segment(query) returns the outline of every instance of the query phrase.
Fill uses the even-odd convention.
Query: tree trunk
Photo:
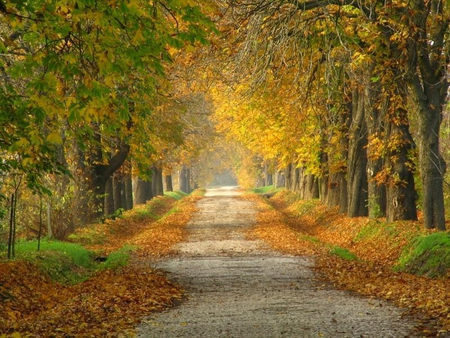
[[[273,175],[270,173],[265,174],[267,175],[266,178],[266,185],[269,186],[273,185]]]
[[[435,228],[442,230],[446,230],[445,222],[443,190],[443,178],[446,168],[445,162],[439,152],[439,142],[438,137],[439,129],[437,120],[431,113],[428,118],[421,117],[422,121],[420,122],[421,126],[420,161],[420,166],[423,191],[423,210],[425,227],[430,229]]]
[[[163,180],[162,169],[157,167],[155,164],[152,168],[152,192],[153,196],[161,196],[164,194],[163,189]]]
[[[414,178],[413,171],[414,165],[411,160],[409,152],[415,146],[409,131],[409,126],[405,122],[399,125],[396,123],[389,123],[386,127],[386,136],[391,143],[395,140],[397,144],[389,144],[385,166],[391,173],[386,190],[387,190],[387,208],[386,213],[387,221],[406,220],[417,220],[416,199],[416,193],[414,183]],[[401,109],[397,109],[397,117],[399,121],[407,121],[406,110]]]
[[[95,198],[97,210],[104,211],[104,196],[107,182],[109,178],[113,175],[115,171],[119,169],[125,161],[128,155],[130,149],[129,145],[122,144],[119,148],[115,155],[105,165],[101,164],[94,166],[94,175],[92,178],[93,189],[95,193]]]
[[[420,168],[423,190],[422,194],[423,204],[423,210],[425,227],[430,229],[435,228],[442,230],[446,230],[445,222],[443,184],[443,177],[446,170],[446,164],[440,154],[439,143],[439,133],[441,121],[441,116],[437,103],[434,110],[430,106],[433,104],[428,104],[424,107],[424,102],[421,103],[419,118],[420,140],[419,152],[420,164]],[[429,96],[427,101],[433,99],[432,93],[428,93]]]
[[[279,170],[276,172],[275,185],[276,188],[285,187],[286,181],[286,171],[284,170]]]
[[[172,175],[167,175],[165,176],[166,190],[169,191],[173,191],[173,186]]]
[[[104,214],[107,216],[114,214],[115,210],[114,201],[114,196],[113,179],[111,176],[105,187],[104,204]]]
[[[124,182],[124,196],[123,196],[125,200],[124,202],[124,206],[125,210],[129,210],[133,209],[133,194],[132,177],[130,172],[127,172],[124,176],[123,180]]]
[[[292,177],[293,165],[294,164],[290,163],[286,166],[285,173],[285,188],[288,190],[293,191]]]
[[[190,170],[186,165],[182,165],[182,167],[180,171],[180,175],[179,180],[180,190],[188,194],[191,192],[190,181]]]
[[[138,204],[144,204],[153,197],[152,194],[152,189],[151,182],[147,181],[144,180],[138,177],[136,181],[135,196],[135,203]]]
[[[294,163],[293,166],[292,175],[292,181],[293,191],[296,192],[300,192],[301,198],[303,198],[303,196],[301,194],[300,188],[301,174],[301,168],[297,167]]]
[[[323,197],[325,198],[324,202],[327,206],[332,207],[339,206],[341,205],[342,189],[346,189],[345,175],[342,172],[333,173],[327,176],[322,185],[323,185],[322,190],[326,190],[326,193],[322,192],[325,196]],[[339,212],[346,213],[346,209]],[[348,200],[346,194],[344,200]]]
[[[271,172],[270,166],[269,164],[265,162],[264,165],[264,170],[265,186],[269,186],[273,185],[273,176]]]
[[[384,131],[384,120],[385,114],[376,106],[380,106],[381,94],[381,88],[379,82],[375,83],[370,78],[375,77],[374,70],[374,63],[370,63],[360,73],[361,86],[363,89],[364,105],[365,113],[365,121],[369,138],[375,139],[382,138]],[[377,175],[383,170],[383,160],[382,153],[379,149],[375,149],[369,144],[367,151],[368,155],[367,160],[368,190],[368,216],[371,218],[377,218],[386,216],[386,186],[377,180]]]
[[[368,215],[367,201],[368,197],[367,191],[368,189],[366,168],[367,164],[367,156],[366,152],[367,140],[367,132],[364,117],[364,112],[363,97],[355,89],[353,93],[352,116],[352,121],[349,130],[348,159],[347,164],[348,169],[347,174],[348,198],[348,209],[347,214],[351,217],[364,216]]]
[[[423,192],[423,209],[425,227],[445,230],[445,217],[443,187],[443,179],[446,169],[446,164],[440,153],[439,144],[440,127],[442,120],[442,114],[448,93],[448,52],[443,48],[448,48],[447,34],[449,27],[449,21],[444,18],[443,7],[437,2],[426,2],[422,0],[415,0],[410,3],[412,11],[405,25],[410,30],[407,48],[408,52],[406,66],[408,76],[406,77],[418,106],[420,143],[419,148],[419,155]],[[433,7],[427,7],[430,3]]]
[[[113,186],[114,206],[114,212],[122,208],[124,209],[123,186],[123,180],[121,176],[122,175],[114,175],[113,178]]]

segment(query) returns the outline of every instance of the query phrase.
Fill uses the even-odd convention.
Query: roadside
[[[65,283],[56,283],[49,275],[52,271],[43,271],[38,268],[43,261],[53,257],[59,257],[53,270],[61,269],[62,257],[57,252],[44,250],[39,253],[33,252],[34,262],[27,262],[19,259],[12,261],[0,261],[0,337],[19,337],[23,336],[42,337],[133,337],[133,326],[144,316],[156,311],[161,311],[179,302],[184,296],[184,291],[165,276],[148,265],[148,260],[153,260],[172,254],[171,247],[184,238],[184,227],[194,212],[196,202],[200,196],[189,196],[180,201],[166,197],[157,198],[116,220],[86,227],[70,237],[96,254],[89,258],[92,265],[91,271],[78,271],[80,267],[71,263],[68,273],[83,273],[88,279],[73,285]],[[103,263],[96,263],[91,259],[98,256],[107,260]]]
[[[450,328],[450,291],[448,287],[448,277],[430,278],[402,272],[395,272],[393,269],[410,236],[423,230],[412,231],[411,224],[382,225],[374,223],[366,218],[348,218],[319,204],[307,205],[312,201],[294,202],[288,192],[282,192],[269,199],[264,199],[258,196],[250,195],[245,197],[258,203],[261,210],[257,217],[258,224],[251,233],[251,237],[262,239],[271,245],[274,249],[293,255],[314,255],[316,259],[316,269],[322,274],[324,279],[332,281],[334,285],[342,289],[354,291],[365,296],[388,300],[397,306],[407,309],[408,313],[420,319],[416,330],[423,336],[448,336]]]

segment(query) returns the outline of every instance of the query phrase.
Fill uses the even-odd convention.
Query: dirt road
[[[252,202],[239,198],[237,190],[230,188],[209,190],[198,205],[199,211],[188,226],[190,238],[177,246],[178,257],[159,261],[157,267],[169,272],[170,277],[179,283],[187,290],[189,298],[179,306],[145,320],[137,329],[138,337],[352,337],[412,337],[415,322],[402,318],[402,311],[382,301],[363,298],[347,292],[337,290],[316,280],[311,268],[314,263],[310,258],[282,255],[272,251],[263,243],[246,239],[245,233],[254,223],[255,208]]]

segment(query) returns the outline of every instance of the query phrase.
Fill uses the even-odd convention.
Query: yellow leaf
[[[53,132],[49,134],[46,139],[49,142],[55,144],[62,144],[62,139],[58,132]]]

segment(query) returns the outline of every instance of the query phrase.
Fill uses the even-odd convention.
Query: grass
[[[107,269],[116,269],[127,265],[130,257],[130,254],[135,248],[131,246],[125,246],[109,255],[104,263],[95,261],[95,254],[79,244],[59,241],[50,241],[46,240],[41,242],[41,250],[37,252],[37,240],[32,241],[21,241],[16,244],[15,248],[16,258],[30,262],[38,267],[44,273],[50,276],[53,280],[62,284],[77,284],[87,279],[96,272]]]
[[[187,196],[187,194],[181,191],[166,191],[164,194],[167,196],[169,196],[177,200],[181,200],[183,198]]]
[[[396,270],[409,272],[410,273],[421,275],[425,275],[429,277],[439,277],[447,274],[447,272],[450,268],[450,234],[442,232],[417,237],[403,252],[396,267]]]
[[[368,224],[361,228],[360,230],[355,237],[354,241],[357,242],[365,240],[376,237],[380,232],[380,228],[386,224],[387,223],[383,223],[377,219],[373,219],[369,220]]]
[[[51,241],[45,240],[41,242],[41,249],[37,252],[37,240],[31,241],[21,241],[16,244],[15,248],[16,258],[28,261],[37,266],[42,271],[56,281],[63,284],[75,284],[86,280],[92,273],[95,269],[96,264],[93,260],[93,253],[87,250],[79,244],[56,241]]]
[[[120,267],[127,266],[130,258],[130,253],[137,248],[130,246],[125,246],[120,249],[116,251],[111,253],[107,258],[106,261],[100,264],[100,269],[102,270],[109,269],[113,270],[118,268]]]
[[[259,194],[265,194],[271,192],[273,192],[275,189],[274,185],[271,185],[269,186],[260,187],[256,188],[250,190],[253,192]]]
[[[57,241],[41,240],[40,252],[50,251],[59,252],[63,254],[72,260],[76,265],[87,268],[91,266],[92,258],[92,253],[79,244]],[[31,253],[36,253],[38,244],[36,239],[31,241],[19,241],[15,246],[15,252],[18,257],[29,255]]]
[[[335,255],[343,259],[353,261],[351,260],[356,260],[358,259],[357,256],[352,253],[348,250],[347,249],[336,246],[335,246],[331,248],[330,253],[330,254]]]
[[[320,203],[320,199],[312,199],[308,200],[300,200],[296,203],[293,203],[291,207],[296,212],[298,216],[302,216],[307,214],[311,214],[315,212],[316,208]]]

